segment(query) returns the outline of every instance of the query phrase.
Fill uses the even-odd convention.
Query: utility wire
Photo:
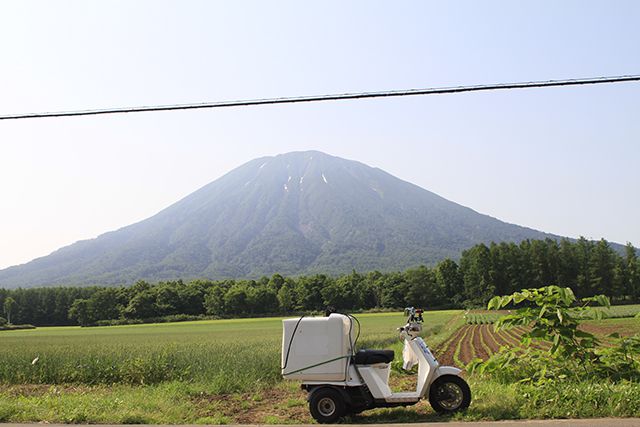
[[[112,108],[69,111],[0,115],[0,120],[31,119],[42,118],[80,116],[110,114],[200,109],[213,108],[238,107],[274,104],[287,104],[309,102],[332,101],[370,98],[397,97],[419,95],[428,95],[510,89],[518,89],[559,86],[567,86],[640,81],[640,75],[617,76],[575,79],[539,81],[447,87],[370,92],[289,97],[228,101],[183,104]]]

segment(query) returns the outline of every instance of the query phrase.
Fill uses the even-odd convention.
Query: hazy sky
[[[142,220],[241,164],[259,156],[313,149],[373,165],[454,201],[503,220],[570,237],[584,236],[640,245],[640,82],[623,84],[211,110],[0,122],[0,268],[41,257],[60,247]],[[640,1],[426,2],[290,2],[30,1],[0,2],[0,114],[396,89],[629,74],[640,74]]]

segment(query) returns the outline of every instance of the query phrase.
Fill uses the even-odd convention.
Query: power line
[[[447,87],[416,89],[370,92],[334,94],[325,95],[273,98],[184,104],[126,107],[69,111],[0,115],[0,120],[30,119],[41,118],[80,116],[110,114],[200,109],[251,106],[261,105],[346,100],[370,98],[395,97],[418,95],[431,95],[494,90],[583,85],[640,81],[640,75],[617,76],[560,80],[537,81],[513,83],[508,83]]]

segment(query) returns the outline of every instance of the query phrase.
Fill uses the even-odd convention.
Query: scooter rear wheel
[[[471,401],[471,392],[469,387],[465,380],[458,376],[452,375],[445,375],[437,378],[431,386],[429,392],[429,401],[434,410],[439,413],[451,413],[468,408]]]
[[[309,404],[310,413],[315,420],[320,423],[333,423],[343,416],[345,411],[345,404],[342,396],[339,391],[329,387],[324,387],[314,391],[310,397]]]

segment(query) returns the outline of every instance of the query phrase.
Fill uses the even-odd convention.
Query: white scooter
[[[363,350],[355,351],[354,322],[359,323],[353,316],[333,313],[326,317],[305,317],[283,320],[282,374],[285,379],[303,380],[302,387],[307,391],[311,415],[320,423],[333,423],[343,416],[362,412],[366,409],[413,405],[426,396],[434,410],[440,413],[450,413],[467,408],[471,400],[471,391],[465,380],[460,377],[461,369],[449,366],[441,366],[418,333],[422,330],[423,310],[408,308],[404,310],[408,317],[405,326],[398,329],[405,344],[403,352],[404,369],[409,370],[418,363],[418,377],[416,391],[393,393],[388,384],[391,363],[394,357],[393,350]]]

